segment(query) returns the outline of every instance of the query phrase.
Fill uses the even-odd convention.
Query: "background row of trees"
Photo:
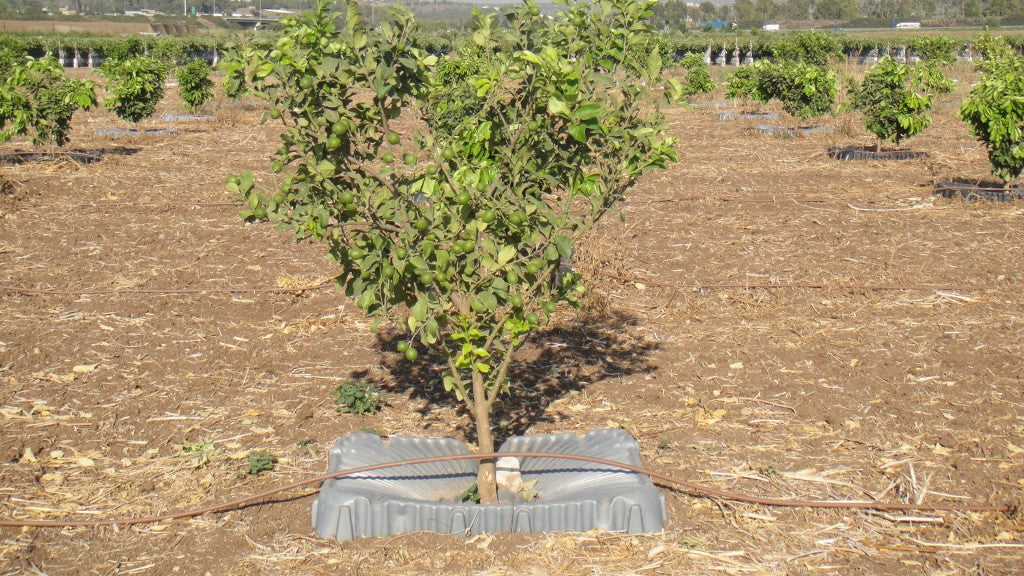
[[[683,33],[665,32],[655,37],[660,53],[667,59],[680,60],[688,54],[703,54],[710,44],[716,53],[724,46],[730,50],[738,46],[746,56],[748,49],[759,59],[803,49],[806,44],[813,43],[828,47],[834,57],[859,57],[873,50],[902,46],[918,55],[941,50],[950,54],[962,52],[976,43],[978,34],[944,35],[906,35],[895,31],[883,34],[853,35],[815,31],[773,32],[754,31],[728,33]],[[239,44],[268,46],[277,40],[274,32],[249,33],[243,35],[189,36],[185,37],[141,36],[108,37],[79,35],[52,35],[0,34],[0,52],[25,54],[38,58],[48,54],[58,55],[61,49],[69,60],[76,49],[81,59],[92,50],[97,56],[121,58],[133,55],[153,55],[160,58],[180,61],[195,57],[213,60],[231,46]],[[458,29],[433,29],[417,31],[417,43],[432,54],[445,54],[456,50],[467,34]],[[1024,34],[1006,35],[1008,43],[1018,51],[1024,50]]]
[[[875,27],[889,27],[894,20],[941,20],[948,25],[962,19],[1004,18],[1007,25],[1018,25],[1024,22],[1024,0],[756,0],[737,0],[733,3],[718,5],[705,1],[695,7],[687,7],[683,0],[664,0],[654,8],[653,25],[658,28],[684,29],[688,20],[691,25],[714,21],[730,21],[749,26],[767,22],[816,20],[840,23],[844,26]],[[997,20],[987,24],[999,24]]]
[[[737,0],[731,3],[713,3],[706,0],[695,7],[687,8],[685,0],[663,0],[654,6],[652,24],[654,28],[683,28],[688,20],[695,23],[724,20],[750,23],[784,20],[813,20],[836,21],[872,20],[879,25],[899,19],[1003,18],[1018,15],[1024,23],[1024,0]],[[29,18],[70,11],[85,15],[115,14],[137,10],[152,10],[168,14],[182,14],[185,6],[181,0],[0,0],[0,18]],[[188,0],[187,6],[201,14],[234,12],[246,8],[309,10],[316,4],[313,0],[264,0],[257,2],[250,0]],[[435,4],[439,2],[422,0],[411,4]]]

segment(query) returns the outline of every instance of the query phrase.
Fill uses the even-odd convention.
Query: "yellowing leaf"
[[[705,409],[701,409],[694,415],[698,425],[705,427],[714,425],[720,422],[724,418],[727,413],[725,409],[719,409],[709,412]]]

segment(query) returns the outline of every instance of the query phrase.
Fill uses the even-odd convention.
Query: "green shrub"
[[[164,80],[167,70],[163,63],[153,58],[140,56],[122,60],[106,60],[100,68],[100,73],[108,80],[107,91],[111,94],[104,102],[105,107],[120,118],[131,123],[137,123],[153,114],[164,93]]]
[[[374,384],[352,381],[339,384],[333,391],[334,398],[339,410],[343,412],[357,414],[364,414],[376,412],[380,407],[382,400],[382,396]]]
[[[684,82],[680,83],[676,90],[680,97],[687,98],[699,94],[711,93],[715,88],[715,84],[711,76],[708,65],[704,62],[702,54],[690,53],[685,56],[679,63],[680,67],[686,71]]]
[[[746,97],[764,103],[778,99],[787,113],[800,119],[807,119],[821,116],[832,111],[835,102],[837,87],[836,75],[834,71],[799,62],[787,60],[775,62],[761,60],[748,67],[740,68],[729,79],[725,96],[732,99]]]
[[[926,64],[911,67],[900,63],[890,57],[884,57],[873,66],[860,83],[852,82],[850,91],[851,107],[863,113],[865,127],[881,141],[890,141],[898,146],[904,139],[912,137],[923,131],[932,122],[927,113],[931,107],[933,98],[928,89],[939,82],[930,73],[940,71]]]
[[[199,107],[213,97],[213,83],[210,78],[211,68],[203,59],[194,59],[178,69],[176,76],[179,86],[180,95],[187,109],[194,112]]]
[[[1008,185],[1021,176],[1024,165],[1024,59],[1017,55],[1004,39],[985,35],[980,42],[985,58],[979,66],[983,73],[981,80],[972,87],[969,97],[964,101],[958,114],[970,127],[971,133],[985,143],[993,174],[1001,179]]]
[[[248,218],[264,215],[303,238],[322,240],[343,271],[338,281],[376,323],[390,318],[409,336],[397,346],[408,361],[417,361],[421,345],[447,368],[442,384],[473,416],[480,451],[494,451],[490,416],[496,401],[525,384],[509,382],[513,354],[548,321],[560,301],[577,306],[586,290],[577,274],[556,275],[562,259],[646,171],[675,160],[674,145],[646,87],[660,80],[663,62],[646,24],[653,1],[618,0],[572,3],[549,20],[531,1],[508,16],[508,27],[495,27],[495,14],[475,14],[472,36],[478,62],[469,65],[469,91],[451,91],[430,76],[437,59],[411,44],[414,24],[408,9],[392,9],[391,19],[372,31],[363,25],[357,4],[349,3],[346,35],[336,29],[330,0],[319,0],[315,13],[285,20],[281,37],[271,50],[250,49],[231,57],[246,61],[232,68],[230,81],[249,86],[270,105],[266,118],[286,121],[282,147],[272,160],[272,168],[283,175],[283,187],[270,198],[255,189],[251,173],[229,178],[228,188],[246,197]],[[482,463],[478,477],[483,502],[495,502],[494,461]],[[440,109],[479,111],[438,128],[430,128]],[[402,134],[395,128],[406,113],[427,124],[424,134]]]
[[[247,463],[243,471],[250,475],[258,475],[264,472],[271,471],[274,469],[277,460],[269,450],[264,449],[255,451],[249,453],[247,457]]]
[[[937,66],[952,64],[957,61],[955,51],[958,43],[952,38],[945,36],[922,36],[914,39],[911,43],[911,48],[918,56],[922,62],[933,64]]]
[[[769,99],[760,92],[760,69],[756,64],[753,66],[740,67],[726,78],[726,84],[725,97],[730,100],[745,99],[751,99],[759,101],[766,101]]]
[[[812,66],[825,67],[835,60],[842,59],[844,56],[842,43],[833,36],[823,32],[815,31],[792,33],[770,47],[774,61],[784,61],[797,62]]]
[[[17,135],[27,135],[34,145],[53,144],[61,147],[67,143],[71,129],[71,119],[78,110],[88,109],[96,103],[95,83],[87,80],[72,80],[67,78],[61,65],[52,56],[38,60],[29,59],[23,63],[13,61],[0,83],[0,141],[6,141]]]

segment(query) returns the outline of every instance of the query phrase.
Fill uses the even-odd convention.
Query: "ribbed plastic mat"
[[[312,524],[318,536],[344,541],[362,537],[386,536],[405,532],[426,531],[467,535],[503,531],[528,532],[605,530],[638,533],[661,531],[665,517],[664,499],[647,476],[582,461],[551,458],[522,458],[520,466],[524,482],[537,481],[531,490],[539,496],[528,502],[512,493],[501,491],[499,504],[487,505],[459,502],[458,498],[476,479],[477,461],[464,460],[393,468],[325,481],[313,506]],[[342,437],[329,452],[329,471],[339,471],[379,463],[452,454],[469,454],[467,446],[455,440],[444,438],[395,438],[385,441],[373,434],[359,433]],[[622,430],[604,429],[592,431],[582,437],[572,434],[511,437],[498,451],[502,452],[540,452],[592,456],[642,467],[637,441]]]

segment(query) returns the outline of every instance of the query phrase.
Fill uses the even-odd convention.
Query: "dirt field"
[[[520,357],[504,435],[623,427],[639,439],[648,466],[689,480],[752,495],[808,499],[871,499],[898,502],[1000,504],[1020,500],[1024,489],[1024,204],[969,204],[930,197],[936,179],[988,177],[984,152],[954,115],[971,74],[960,69],[961,88],[938,103],[933,127],[908,144],[930,157],[906,162],[840,162],[827,157],[827,147],[873,142],[850,113],[825,120],[832,132],[794,139],[754,134],[755,120],[721,121],[712,107],[669,110],[670,129],[681,139],[679,165],[644,179],[624,205],[625,222],[609,218],[587,246],[581,268],[591,279],[593,295],[582,313],[568,311]],[[444,396],[411,390],[419,377],[391,351],[388,332],[376,338],[354,304],[332,290],[270,291],[317,285],[337,272],[317,245],[298,245],[268,225],[244,225],[223,182],[229,173],[252,167],[263,185],[275,185],[266,160],[277,144],[276,126],[260,126],[258,108],[220,100],[207,109],[214,121],[175,123],[178,134],[115,139],[94,132],[119,125],[101,110],[78,117],[70,148],[101,156],[100,162],[49,161],[0,166],[6,187],[0,205],[0,518],[144,516],[245,495],[324,471],[326,450],[342,434],[370,427],[384,435],[466,436],[470,421]],[[319,539],[310,530],[311,488],[262,505],[139,528],[0,529],[0,574],[533,574],[1010,575],[1024,573],[1024,522],[1000,513],[891,513],[773,508],[693,497],[665,488],[670,517],[664,533],[636,536],[609,533],[494,535],[469,539],[420,533],[340,544]],[[389,402],[376,416],[353,416],[334,410],[330,391],[348,377],[379,382]],[[269,449],[279,460],[272,473],[242,474],[250,450]],[[183,112],[173,92],[145,128],[171,127],[158,116]],[[0,154],[27,149],[26,143],[11,143]]]

